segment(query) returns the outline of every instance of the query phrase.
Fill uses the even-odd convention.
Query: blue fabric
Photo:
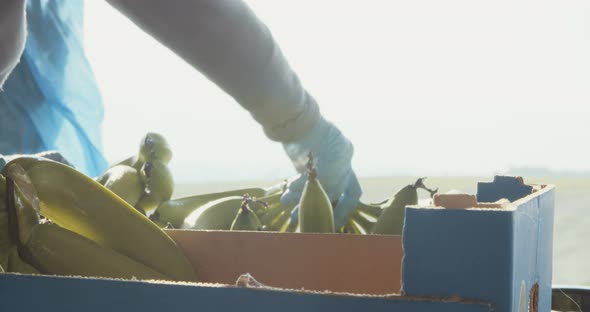
[[[21,61],[9,77],[4,86],[4,91],[0,93],[0,154],[8,154],[23,153],[30,154],[48,150],[55,150],[59,152],[79,170],[91,176],[97,176],[107,168],[107,162],[102,153],[101,125],[103,120],[103,105],[94,75],[83,50],[83,26],[84,4],[82,0],[27,0],[27,22],[28,30],[26,46]]]

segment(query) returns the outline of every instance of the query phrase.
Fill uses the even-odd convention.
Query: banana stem
[[[425,190],[430,193],[430,197],[432,198],[438,191],[438,188],[437,188],[433,190],[429,188],[424,184],[424,180],[428,179],[426,178],[428,177],[421,177],[423,178],[419,178],[414,184],[413,187],[416,188],[420,188]]]
[[[256,200],[251,196],[248,194],[244,194],[243,196],[243,200],[240,207],[240,213],[245,214],[249,213],[251,210],[249,206],[249,204],[253,203],[257,203],[261,204],[266,208],[270,207],[268,206],[270,205],[266,202],[261,200]]]
[[[315,167],[314,166],[314,160],[312,152],[309,152],[308,157],[307,167],[308,171],[308,178],[309,180],[313,180],[317,178],[317,172]]]

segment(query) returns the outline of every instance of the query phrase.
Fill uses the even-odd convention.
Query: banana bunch
[[[169,169],[168,164],[172,157],[172,152],[170,147],[165,138],[161,134],[150,132],[145,135],[140,142],[138,155],[129,157],[117,163],[112,166],[100,176],[94,179],[117,195],[140,212],[147,216],[151,215],[161,203],[170,199],[173,192],[174,183],[172,175]]]
[[[403,228],[405,217],[405,207],[409,205],[414,205],[418,204],[418,189],[423,189],[427,191],[431,198],[437,193],[438,189],[433,190],[425,186],[424,181],[427,178],[419,178],[415,183],[404,186],[391,197],[379,203],[371,203],[371,204],[360,202],[349,218],[348,222],[341,231],[345,233],[362,234],[378,234],[401,235]]]
[[[119,196],[97,181],[66,165],[53,161],[36,157],[23,156],[12,160],[2,169],[2,174],[10,179],[6,183],[4,196],[10,204],[2,210],[7,211],[10,245],[8,264],[4,266],[6,260],[0,263],[10,272],[12,258],[20,258],[42,273],[74,275],[175,280],[180,281],[196,281],[197,277],[194,270],[182,251],[170,237],[148,218]],[[50,220],[50,224],[40,223],[40,215]],[[5,238],[4,232],[1,228],[0,237]],[[152,174],[148,176],[153,179],[156,175]]]
[[[247,216],[251,219],[257,219],[260,225],[256,226],[256,230],[270,230],[279,231],[285,220],[281,222],[278,218],[282,211],[290,211],[293,207],[286,209],[280,202],[281,190],[270,194],[262,189],[244,189],[220,193],[206,194],[164,202],[157,210],[162,220],[172,223],[172,222],[179,223],[180,219],[177,214],[171,213],[175,206],[183,216],[190,211],[182,221],[180,228],[185,229],[210,230],[231,230],[236,218],[241,215]],[[254,196],[247,190],[254,190],[260,197]],[[163,216],[175,216],[168,220]],[[162,208],[164,212],[160,211]]]
[[[22,173],[15,170],[18,166],[11,169],[17,173],[22,189],[11,178],[7,183],[8,210],[10,229],[14,231],[11,236],[14,240],[15,245],[11,251],[8,267],[10,271],[25,273],[38,273],[64,275],[118,278],[159,279],[168,279],[164,275],[139,262],[135,261],[124,255],[73,232],[51,223],[41,222],[38,205],[34,198],[29,198],[30,183]]]

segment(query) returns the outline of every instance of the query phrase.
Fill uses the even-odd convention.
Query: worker
[[[351,165],[353,145],[335,125],[323,117],[315,100],[304,88],[283,54],[268,28],[242,0],[191,0],[173,1],[151,0],[108,0],[110,4],[143,30],[168,48],[230,95],[240,105],[250,113],[269,139],[280,142],[299,174],[288,181],[288,187],[281,200],[284,204],[297,205],[306,179],[305,165],[310,151],[314,156],[319,180],[331,200],[336,203],[334,211],[336,228],[342,227],[359,201],[362,191]],[[106,169],[107,163],[102,152],[101,125],[103,118],[103,106],[93,73],[83,49],[83,0],[1,0],[0,5],[0,86],[4,86],[0,94],[0,154],[35,153],[54,149],[81,171],[95,177]],[[158,75],[146,64],[146,75]],[[291,217],[297,222],[297,209]],[[124,47],[103,47],[107,49],[116,49]]]

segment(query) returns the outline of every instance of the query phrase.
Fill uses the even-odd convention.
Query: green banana
[[[138,162],[146,162],[151,159],[152,155],[157,159],[164,163],[164,164],[168,164],[172,157],[172,151],[166,139],[160,134],[152,132],[148,132],[142,139],[140,146],[138,157]]]
[[[371,231],[375,223],[376,223],[376,219],[371,219],[362,213],[358,211],[355,211],[352,215],[350,219],[357,227],[360,231],[359,235],[360,234],[369,234]]]
[[[137,156],[130,156],[126,158],[115,163],[109,167],[109,169],[116,166],[121,165],[133,167],[137,170],[138,170],[143,166],[143,162],[139,161]]]
[[[214,193],[203,194],[168,200],[160,203],[156,211],[159,215],[159,220],[169,222],[176,228],[180,228],[184,224],[185,219],[200,207],[212,201],[234,196],[241,196],[244,194],[249,194],[254,197],[260,197],[265,195],[265,190],[261,188],[243,188],[245,189],[240,189]]]
[[[254,202],[253,198],[245,197],[244,198],[241,205],[231,225],[230,230],[245,231],[257,231],[261,229],[262,225],[259,219],[252,209],[250,208],[250,204]]]
[[[290,221],[292,220],[289,220],[286,227],[285,226],[284,231],[282,227],[281,229],[284,232],[291,232],[289,233],[299,232],[298,224],[293,222]]]
[[[181,228],[186,229],[211,230],[229,230],[243,199],[243,196],[230,196],[209,202],[197,209],[186,218]]]
[[[136,170],[140,170],[144,163],[150,160],[150,158],[153,151],[155,157],[167,165],[172,157],[172,151],[166,139],[161,134],[150,132],[148,132],[141,140],[138,153],[137,155],[130,156],[115,163],[111,167],[123,165],[134,167]]]
[[[171,171],[165,163],[155,158],[153,153],[150,160],[144,164],[139,173],[145,187],[141,196],[135,206],[139,210],[144,212],[149,215],[155,211],[159,204],[170,199],[173,193],[174,187],[174,183]]]
[[[106,178],[102,184],[129,204],[133,206],[138,202],[142,194],[144,187],[143,183],[137,170],[132,167],[124,165],[119,165],[112,167],[105,172]]]
[[[353,219],[349,219],[349,220],[345,227],[345,232],[348,234],[363,234],[363,229],[362,231],[360,227]]]
[[[360,201],[356,208],[356,210],[362,213],[372,217],[377,220],[381,214],[383,210],[383,208],[374,204],[369,204],[361,202]]]
[[[25,245],[26,253],[41,271],[51,274],[64,275],[74,275],[115,278],[169,280],[169,277],[110,248],[102,246],[82,236],[53,224],[39,224],[33,228],[30,240]]]
[[[12,244],[9,237],[8,229],[8,217],[5,202],[6,204],[6,196],[5,198],[6,190],[6,180],[4,175],[0,174],[0,266],[6,269],[8,268],[8,257],[10,248]]]
[[[40,271],[26,261],[21,258],[19,254],[18,249],[16,245],[15,245],[10,248],[7,256],[7,260],[6,272],[10,272],[26,274],[40,274]]]
[[[285,212],[290,215],[294,207],[290,207],[282,204],[283,203],[278,203],[273,205],[271,204],[263,214],[259,215],[260,221],[263,225],[265,225],[270,228],[272,227],[276,227],[275,223],[278,222],[277,218]]]
[[[280,232],[285,231],[285,227],[286,227],[288,222],[290,222],[292,209],[286,209],[288,210],[283,210],[283,212],[268,226],[268,230],[272,231],[276,231]]]
[[[308,163],[308,179],[305,184],[299,203],[299,227],[301,232],[324,233],[333,233],[335,229],[332,204],[317,178],[317,172],[313,165],[313,158],[310,152]]]
[[[109,247],[124,255],[149,267],[158,272],[175,280],[186,281],[196,281],[194,270],[182,251],[170,237],[155,224],[123,200],[91,178],[65,165],[52,161],[38,161],[33,163],[28,159],[23,159],[25,169],[38,195],[41,214],[51,220],[58,225],[88,238],[103,246]],[[20,164],[19,159],[14,159],[4,169],[9,168],[13,165]]]
[[[418,205],[418,196],[417,189],[424,186],[423,183],[424,178],[419,178],[414,184],[406,185],[396,192],[390,201],[388,206],[384,208],[381,214],[377,220],[371,231],[374,234],[378,234],[401,235],[405,219],[405,207],[409,205]]]
[[[10,260],[14,270],[24,271],[28,268],[26,264],[31,264],[35,269],[47,274],[92,276],[93,277],[154,279],[171,279],[166,276],[107,247],[102,246],[78,234],[50,223],[41,223],[39,214],[35,207],[39,204],[29,201],[31,194],[25,195],[23,191],[28,187],[30,181],[20,180],[23,190],[17,185],[11,183],[8,196],[12,196],[8,209],[9,215],[14,223],[13,230],[16,226],[18,240]],[[27,261],[19,262],[19,258],[23,258]],[[23,179],[22,175],[16,179]],[[34,273],[26,271],[22,273]]]

